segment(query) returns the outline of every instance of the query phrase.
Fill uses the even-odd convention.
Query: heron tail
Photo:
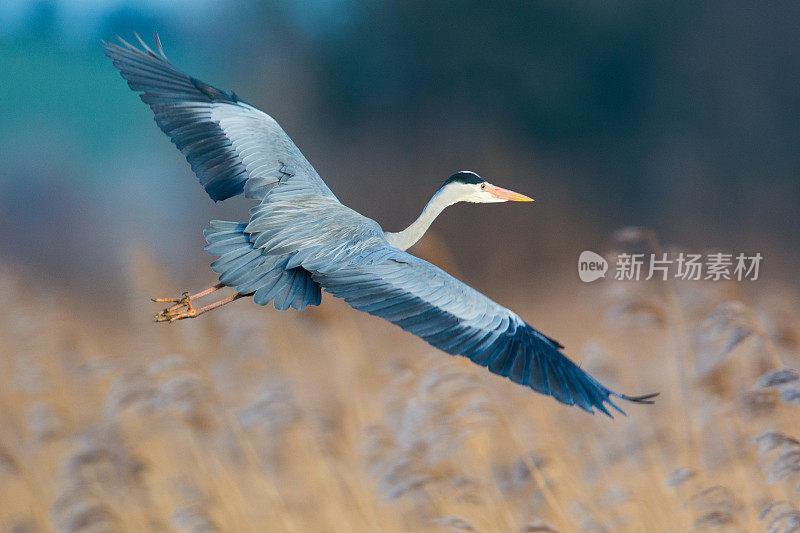
[[[319,305],[321,301],[321,288],[311,277],[310,273],[301,267],[286,268],[290,255],[265,255],[261,249],[256,249],[245,231],[247,223],[220,221],[215,220],[203,231],[208,244],[205,249],[211,255],[221,256],[211,264],[212,270],[218,274],[221,283],[236,288],[239,293],[253,296],[255,304],[266,305],[271,301],[276,309],[285,310],[291,307],[300,310],[304,309],[309,305]]]

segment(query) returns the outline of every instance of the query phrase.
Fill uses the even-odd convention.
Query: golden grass
[[[327,297],[321,307],[303,312],[279,312],[241,301],[197,319],[166,326],[149,322],[156,309],[145,297],[176,292],[142,251],[131,269],[131,300],[118,316],[101,318],[76,296],[33,292],[22,276],[0,273],[0,381],[0,530],[7,531],[616,531],[684,531],[694,529],[734,531],[795,531],[800,521],[796,488],[800,471],[799,380],[790,371],[757,378],[781,366],[798,367],[797,317],[790,293],[738,304],[737,286],[697,282],[678,285],[608,282],[604,299],[558,296],[516,309],[536,326],[538,315],[560,323],[557,337],[568,345],[568,353],[610,386],[629,393],[662,392],[656,406],[626,406],[629,417],[592,416],[511,384],[460,358],[449,357],[400,330]]]

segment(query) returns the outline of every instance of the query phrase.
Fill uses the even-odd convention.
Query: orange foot
[[[199,315],[199,314],[192,304],[192,297],[187,290],[180,298],[153,298],[152,301],[157,302],[175,302],[172,306],[166,308],[154,316],[154,322],[167,322],[171,323],[177,320],[193,318]]]

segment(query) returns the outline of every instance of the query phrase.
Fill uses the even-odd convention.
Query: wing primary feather
[[[135,30],[134,35],[144,50],[149,54],[153,56],[156,56],[155,52],[146,44],[138,34]]]
[[[168,59],[164,52],[162,44],[159,36],[157,31],[155,32],[154,33],[154,38],[156,45],[157,50],[160,55],[164,60],[168,61]]]
[[[636,396],[630,396],[623,394],[614,393],[614,395],[620,398],[634,403],[649,404],[653,404],[656,402],[652,399],[660,395],[659,391],[654,393],[652,393]]]

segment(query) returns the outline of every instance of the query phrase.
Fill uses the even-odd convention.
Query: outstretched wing
[[[184,155],[208,194],[215,202],[243,193],[247,197],[261,201],[275,183],[289,181],[311,193],[335,198],[316,171],[273,118],[239,99],[233,92],[226,93],[181,72],[169,62],[156,35],[156,52],[149,48],[138,36],[142,50],[120,39],[122,46],[104,42],[105,54],[110,57],[132,90],[142,93],[140,98],[151,107],[157,123]]]
[[[648,403],[655,394],[633,397],[611,391],[561,353],[562,345],[533,328],[512,312],[433,265],[387,244],[359,254],[358,258],[341,267],[326,264],[325,253],[310,253],[302,264],[327,291],[343,299],[356,309],[381,317],[420,337],[435,347],[454,355],[462,355],[498,374],[569,405],[576,405],[591,413],[595,408],[610,416],[604,402],[624,413],[612,400],[612,396],[638,403]]]

